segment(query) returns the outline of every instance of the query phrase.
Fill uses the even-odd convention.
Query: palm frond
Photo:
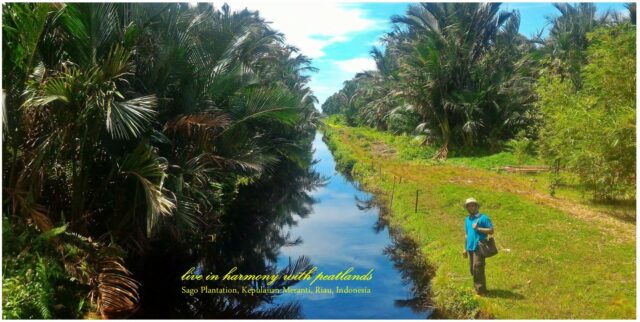
[[[227,127],[231,123],[229,118],[224,112],[205,112],[201,113],[180,116],[164,125],[164,131],[171,133],[181,133],[187,136],[190,136],[198,134],[202,134],[205,132],[219,130]]]
[[[111,102],[107,109],[106,128],[114,139],[127,140],[138,137],[143,133],[149,129],[149,125],[153,120],[156,113],[154,110],[157,105],[157,100],[155,95],[149,95],[121,102]]]
[[[187,197],[183,195],[178,201],[176,209],[173,216],[174,216],[177,227],[182,231],[189,232],[196,232],[203,223],[200,217],[201,213],[198,203],[194,202],[192,199]]]
[[[166,167],[161,164],[156,156],[148,146],[144,144],[140,144],[134,151],[125,157],[120,166],[120,170],[123,174],[130,175],[136,178],[141,186],[145,194],[147,209],[147,235],[151,236],[155,229],[161,217],[171,215],[173,210],[176,206],[174,201],[167,194],[163,186],[164,180],[166,176]]]
[[[294,123],[299,117],[299,108],[300,98],[296,95],[285,89],[279,88],[250,88],[239,95],[234,99],[232,108],[229,113],[234,117],[234,126],[241,123],[258,120],[263,120],[267,119],[290,125]]]
[[[118,44],[116,44],[108,53],[106,57],[101,65],[103,76],[105,80],[113,80],[121,78],[124,76],[131,74],[131,69],[132,67],[130,62],[131,52]]]
[[[131,272],[124,266],[121,258],[113,256],[101,259],[98,265],[97,271],[98,273],[93,283],[95,285],[90,294],[90,298],[96,305],[103,318],[124,318],[129,316],[138,309],[140,298],[138,291],[140,285],[132,276]]]

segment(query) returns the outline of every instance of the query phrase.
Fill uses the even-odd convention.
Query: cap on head
[[[478,206],[480,206],[480,205],[476,199],[474,198],[467,198],[464,204],[465,208],[468,204],[473,203],[474,203]]]

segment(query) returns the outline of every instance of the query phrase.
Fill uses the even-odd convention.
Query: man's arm
[[[467,244],[467,234],[465,233],[464,243],[463,250],[463,256],[466,257],[467,257],[466,242]]]
[[[484,227],[475,226],[476,231],[486,234],[493,234],[494,232],[493,224],[489,218],[485,216],[485,221],[483,222],[483,226],[486,226],[486,228]]]
[[[479,232],[487,234],[492,234],[494,233],[494,229],[493,227],[491,228],[484,228],[478,227],[475,229]]]

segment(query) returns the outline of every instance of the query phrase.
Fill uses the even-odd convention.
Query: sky
[[[310,86],[319,101],[317,108],[331,95],[341,88],[344,81],[350,79],[358,72],[375,69],[375,65],[369,54],[372,46],[379,46],[379,38],[391,29],[390,18],[394,15],[402,15],[409,3],[388,3],[378,2],[368,3],[362,2],[354,3],[308,1],[281,1],[227,0],[232,10],[240,10],[246,8],[259,11],[261,16],[272,23],[272,27],[284,34],[288,43],[299,48],[302,53],[313,60],[313,66],[320,70],[311,75]],[[521,16],[520,34],[530,37],[547,26],[547,17],[557,15],[558,11],[549,3],[534,2],[536,3],[511,2],[501,4],[504,10],[519,9]],[[624,3],[596,3],[599,14],[608,9],[625,12]]]

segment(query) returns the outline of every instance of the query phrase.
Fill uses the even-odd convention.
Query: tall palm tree
[[[578,3],[573,5],[566,3],[554,3],[553,6],[559,11],[559,15],[548,17],[548,22],[551,26],[548,36],[543,43],[552,59],[551,65],[555,67],[558,72],[564,76],[570,78],[576,87],[581,87],[580,70],[581,66],[586,63],[586,56],[585,51],[588,45],[587,34],[605,23],[612,14],[608,11],[598,17],[595,4],[591,3]]]
[[[499,10],[500,3],[422,3],[409,6],[404,16],[394,16],[395,30],[387,37],[393,40],[392,45],[399,53],[402,96],[415,107],[422,117],[423,123],[418,127],[429,129],[429,133],[442,141],[442,147],[434,158],[446,158],[448,144],[452,141],[470,146],[486,138],[491,125],[504,123],[519,113],[517,104],[510,102],[506,89],[524,85],[520,84],[524,79],[518,73],[519,60],[527,49],[524,38],[518,35],[519,17],[516,11],[506,12]]]
[[[571,80],[578,91],[582,86],[581,68],[587,63],[586,51],[589,44],[587,34],[594,31],[599,27],[615,25],[628,21],[635,25],[635,3],[625,5],[629,12],[628,16],[612,10],[607,10],[598,14],[595,4],[591,3],[579,3],[575,4],[559,3],[553,3],[560,14],[547,17],[548,23],[551,27],[547,38],[543,40],[538,38],[534,40],[543,45],[542,51],[549,57],[545,62],[546,67]]]
[[[398,81],[398,67],[396,57],[388,50],[382,51],[375,46],[370,53],[376,65],[376,70],[368,71],[355,76],[361,80],[360,85],[360,89],[367,98],[368,102],[360,108],[359,115],[365,124],[372,126],[380,130],[387,130],[387,120],[393,111],[403,106],[395,86]]]

